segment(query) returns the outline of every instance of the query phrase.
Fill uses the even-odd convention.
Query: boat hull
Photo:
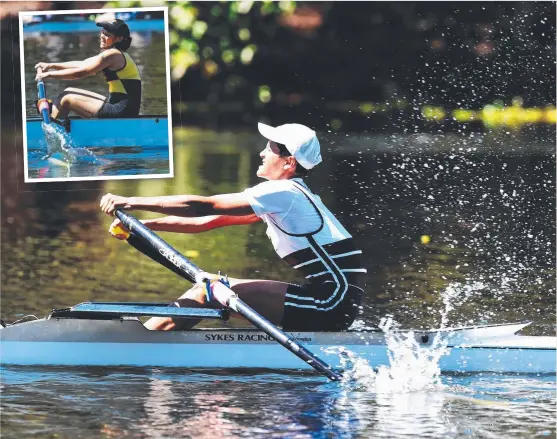
[[[169,126],[167,117],[161,116],[154,117],[125,118],[113,119],[70,119],[70,132],[65,132],[64,128],[56,125],[56,130],[65,134],[73,147],[159,147],[163,146],[168,147],[169,143]],[[42,127],[42,121],[34,118],[26,121],[26,136],[28,149],[41,148],[47,148],[47,139]]]
[[[149,331],[136,319],[89,320],[85,319],[57,319],[53,318],[18,324],[0,330],[1,348],[1,361],[3,365],[42,366],[121,366],[203,368],[265,368],[299,370],[311,369],[309,365],[287,351],[264,333],[246,330]],[[476,342],[469,340],[463,345],[449,347],[447,354],[442,356],[439,363],[440,369],[445,372],[552,373],[556,371],[555,337],[532,337],[509,336],[480,338]],[[343,357],[339,351],[345,350],[367,360],[373,368],[390,364],[383,334],[377,331],[340,333],[294,333],[295,338],[334,368],[342,367]],[[433,343],[433,334],[416,333],[416,339],[420,346],[421,354],[427,354]]]

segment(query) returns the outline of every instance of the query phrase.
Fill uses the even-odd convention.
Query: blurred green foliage
[[[282,1],[276,2],[267,0],[261,1],[242,0],[235,2],[224,1],[216,2],[168,2],[169,11],[171,64],[171,75],[173,80],[181,79],[191,66],[199,66],[205,77],[211,78],[223,70],[238,65],[247,65],[251,63],[258,49],[256,36],[262,32],[268,35],[273,33],[277,24],[277,17],[293,13],[296,8],[296,1]],[[126,7],[135,7],[148,6],[144,1],[126,2]],[[108,2],[104,8],[122,7],[122,2]]]

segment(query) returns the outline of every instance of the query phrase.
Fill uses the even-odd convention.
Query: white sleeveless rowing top
[[[311,283],[335,282],[338,289],[345,291],[348,285],[361,285],[363,281],[363,274],[368,271],[362,266],[362,251],[356,248],[353,238],[328,209],[324,205],[319,197],[311,192],[300,178],[288,180],[267,181],[245,190],[244,193],[255,213],[259,217],[267,224],[267,233],[278,255],[295,269],[300,271]]]
[[[244,191],[247,198],[256,215],[267,224],[267,234],[271,241],[276,252],[281,258],[308,247],[307,237],[291,235],[299,235],[312,234],[321,228],[313,237],[318,244],[322,246],[352,237],[322,202],[319,196],[313,194],[300,178],[288,180],[280,180],[266,181]],[[314,202],[315,208],[308,202],[308,197]]]

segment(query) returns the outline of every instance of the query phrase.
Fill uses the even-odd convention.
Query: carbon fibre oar
[[[321,373],[334,381],[340,380],[341,376],[328,365],[285,333],[279,329],[246,304],[229,288],[221,282],[214,282],[212,292],[214,297],[220,304],[237,312],[276,341]],[[131,233],[142,242],[145,246],[135,246],[148,256],[156,260],[151,254],[161,255],[174,266],[178,269],[179,274],[186,279],[194,283],[201,283],[209,279],[209,275],[190,261],[133,216],[119,209],[114,214]]]
[[[46,90],[44,82],[41,78],[37,82],[38,97],[37,106],[38,109],[41,114],[44,124],[50,124],[49,104],[46,98]],[[42,69],[38,67],[37,72],[42,74]]]

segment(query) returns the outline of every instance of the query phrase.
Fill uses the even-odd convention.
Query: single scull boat
[[[115,214],[129,232],[127,242],[141,252],[187,280],[206,286],[210,300],[221,304],[225,309],[182,308],[170,307],[163,303],[82,303],[69,308],[54,310],[47,318],[8,325],[2,324],[0,331],[0,359],[3,364],[14,365],[97,366],[142,366],[200,368],[243,368],[314,369],[336,382],[342,377],[334,370],[342,366],[348,352],[365,359],[374,367],[389,364],[388,336],[378,330],[366,331],[284,333],[240,299],[229,287],[225,279],[213,280],[211,275],[203,271],[132,216],[118,209]],[[415,355],[435,354],[444,347],[448,348],[438,363],[442,371],[471,372],[556,373],[556,337],[539,337],[517,336],[516,332],[529,324],[495,325],[411,332],[406,336],[415,337]],[[150,331],[138,320],[137,316],[162,316],[174,318],[202,318],[227,319],[229,311],[235,311],[252,323],[259,330],[219,329],[204,329],[184,331]]]
[[[193,309],[169,307],[165,304],[86,303],[67,309],[55,310],[46,318],[14,324],[0,329],[1,362],[6,365],[109,366],[169,367],[225,369],[250,368],[269,368],[287,370],[311,369],[310,365],[285,350],[268,335],[260,331],[239,329],[202,329],[186,331],[148,331],[135,316],[164,316],[181,317],[226,318],[226,312],[209,309]],[[445,372],[556,373],[556,337],[519,336],[514,334],[529,324],[522,323],[406,332],[414,338],[420,355],[426,355],[439,347],[439,341],[447,345],[446,354],[440,358],[439,367]],[[343,361],[343,350],[367,360],[372,367],[389,364],[388,350],[384,333],[379,330],[362,331],[289,333],[291,337],[316,353],[333,368],[340,368]],[[399,331],[398,336],[403,336],[405,331]]]
[[[57,122],[56,129],[61,133],[65,133],[71,138],[71,147],[108,147],[137,146],[144,147],[161,146],[168,147],[170,138],[168,116],[140,116],[136,118],[92,119],[70,118],[61,122]],[[48,145],[42,126],[44,122],[42,118],[26,118],[26,135],[28,148],[35,148]]]
[[[67,136],[67,146],[76,147],[169,147],[171,134],[171,128],[167,115],[143,115],[131,118],[115,118],[111,119],[103,118],[84,119],[77,117],[71,117],[61,120],[51,118],[49,101],[46,97],[46,89],[43,79],[38,79],[37,84],[37,108],[41,117],[30,117],[26,118],[25,130],[24,135],[27,141],[27,149],[48,147],[48,136]],[[37,72],[42,73],[40,67]],[[49,125],[48,130],[43,127]]]

